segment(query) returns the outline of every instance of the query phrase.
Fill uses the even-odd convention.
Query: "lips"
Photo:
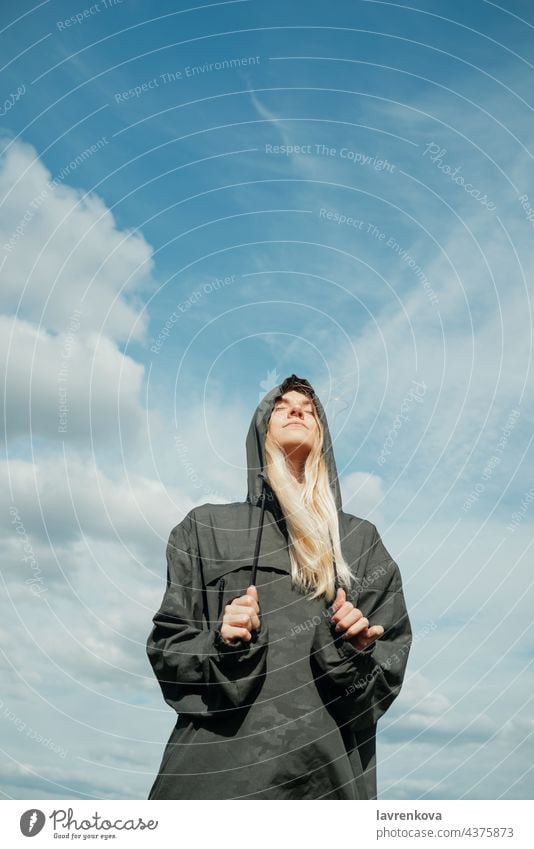
[[[303,427],[305,427],[307,426],[303,424],[305,423],[294,421],[296,422],[290,422],[283,427],[285,427],[293,425],[293,426],[295,425]]]

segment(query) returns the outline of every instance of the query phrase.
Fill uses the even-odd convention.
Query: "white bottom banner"
[[[373,844],[379,847],[455,847],[484,846],[532,849],[534,842],[531,820],[532,802],[528,800],[396,801],[364,801],[346,802],[339,808],[335,801],[296,802],[302,806],[297,813],[285,801],[195,801],[99,800],[93,801],[7,800],[2,805],[2,832],[4,846],[28,846],[29,838],[35,838],[35,847],[57,845],[62,841],[117,846],[143,846],[204,847],[211,844],[216,849],[264,849],[273,849],[273,838],[277,849],[286,849],[296,840],[302,848],[308,840],[314,848],[322,844],[333,849],[352,849]],[[267,806],[277,807],[278,811],[269,811]],[[309,808],[316,805],[318,809],[314,812]]]

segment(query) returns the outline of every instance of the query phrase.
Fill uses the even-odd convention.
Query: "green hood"
[[[247,501],[254,505],[258,505],[261,499],[263,481],[270,490],[264,469],[265,462],[264,445],[268,425],[275,401],[283,392],[283,386],[290,380],[301,381],[296,375],[292,375],[269,391],[259,403],[252,418],[246,440],[247,465],[248,469],[248,488]],[[336,465],[334,457],[330,433],[324,409],[318,397],[314,392],[313,399],[324,430],[323,453],[326,462],[330,484],[338,511],[342,511],[342,501]]]

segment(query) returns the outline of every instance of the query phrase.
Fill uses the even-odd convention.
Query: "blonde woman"
[[[412,640],[399,569],[384,546],[374,524],[343,511],[331,439],[323,407],[309,382],[293,374],[263,397],[255,412],[247,435],[248,493],[246,501],[223,505],[207,504],[194,508],[171,532],[167,549],[167,586],[147,644],[147,653],[165,700],[178,714],[148,799],[376,799],[376,723],[400,692]]]

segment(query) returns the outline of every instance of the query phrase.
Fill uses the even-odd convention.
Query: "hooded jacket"
[[[399,568],[386,549],[374,524],[344,512],[327,419],[318,396],[313,399],[324,429],[323,452],[338,512],[341,548],[354,579],[346,596],[372,624],[382,625],[385,633],[362,652],[338,636],[330,620],[332,610],[322,598],[312,599],[293,586],[284,514],[264,472],[264,443],[270,416],[282,383],[265,395],[254,413],[247,436],[248,494],[245,502],[196,506],[171,532],[167,547],[167,584],[147,642],[147,654],[167,704],[179,714],[165,750],[148,799],[203,799],[207,798],[258,799],[376,799],[376,724],[401,690],[412,637]],[[219,635],[225,604],[245,593],[254,573],[260,608],[260,626],[249,643],[226,644]]]

